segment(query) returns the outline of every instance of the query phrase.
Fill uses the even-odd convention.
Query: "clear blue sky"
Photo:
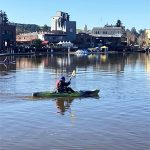
[[[46,24],[50,26],[50,18],[56,14],[56,11],[63,11],[69,13],[70,17],[70,20],[78,22],[77,23],[77,28],[83,29],[85,24],[87,24],[88,28],[88,29],[92,29],[94,27],[104,26],[106,23],[111,24],[115,24],[119,18],[122,22],[126,27],[126,28],[130,29],[134,26],[137,30],[146,28],[150,29],[150,0],[0,0],[0,10],[2,10],[6,12],[10,21],[12,22],[21,23],[33,24],[42,25]]]

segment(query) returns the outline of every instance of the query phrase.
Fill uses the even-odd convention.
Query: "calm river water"
[[[73,55],[68,55],[32,56],[22,56],[10,57],[8,59],[16,61],[16,64],[0,64],[0,150],[86,150],[150,150],[150,55],[144,54],[138,54],[120,54],[98,55],[79,56]],[[99,98],[78,98],[70,99],[66,98],[60,99],[32,99],[32,92],[39,91],[53,90],[55,87],[55,82],[61,75],[65,75],[68,79],[74,69],[76,70],[76,76],[72,80],[71,87],[76,90],[85,90],[100,89]],[[0,57],[0,62],[6,58],[4,57]]]

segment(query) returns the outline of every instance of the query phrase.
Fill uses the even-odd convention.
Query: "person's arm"
[[[69,86],[71,82],[69,81],[67,82],[65,82],[65,86]]]

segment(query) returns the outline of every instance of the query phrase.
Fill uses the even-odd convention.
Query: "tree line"
[[[45,24],[44,26],[40,26],[35,24],[26,24],[14,23],[12,24],[16,26],[16,33],[17,35],[25,33],[38,32],[49,32],[50,31],[50,27]]]
[[[127,29],[126,32],[126,37],[128,41],[128,44],[131,45],[135,45],[136,44],[140,46],[145,46],[146,44],[147,38],[148,38],[145,32],[145,29],[140,29],[138,32],[134,26],[131,30]]]
[[[41,31],[46,32],[50,31],[50,27],[45,24],[44,26],[40,26],[35,24],[27,24],[15,23],[9,22],[6,12],[5,12],[1,10],[0,11],[0,24],[4,25],[9,24],[16,26],[16,32],[17,36],[19,34],[33,32],[39,32]]]
[[[4,25],[8,23],[8,18],[6,12],[5,12],[1,10],[0,11],[0,23]]]
[[[132,27],[131,30],[127,29],[126,28],[125,35],[126,39],[127,37],[127,41],[129,45],[134,45],[145,46],[146,45],[147,37],[146,32],[145,34],[145,29],[140,29],[138,32],[135,27]],[[116,27],[122,27],[122,23],[121,20],[117,20]]]

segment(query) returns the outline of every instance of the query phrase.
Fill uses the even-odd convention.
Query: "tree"
[[[144,46],[148,47],[149,45],[149,44],[148,31],[145,30],[144,33]]]
[[[3,24],[7,24],[8,22],[7,14],[1,10],[0,13],[1,23]]]
[[[139,32],[138,40],[138,44],[141,46],[145,46],[146,42],[146,38],[147,38],[145,31],[146,30],[140,29]]]
[[[49,27],[45,24],[43,28],[43,32],[48,32],[49,31]]]
[[[140,36],[142,34],[144,34],[145,30],[141,29],[139,31]]]
[[[137,44],[138,44],[138,39],[139,35],[135,28],[134,26],[131,30],[132,31],[128,30],[128,32],[126,31],[128,42],[130,44],[134,44],[132,45]]]
[[[122,23],[121,20],[117,20],[116,27],[122,27]]]
[[[137,32],[135,27],[134,26],[131,30],[131,32],[133,35],[138,36],[139,35],[138,32]]]
[[[36,39],[31,42],[35,45],[35,48],[41,48],[42,46],[42,41],[40,39]]]
[[[35,24],[22,24],[16,23],[14,24],[16,27],[16,34],[19,34],[33,32],[38,32],[42,29],[39,28],[41,27]]]
[[[7,24],[8,22],[7,14],[4,12],[3,15],[3,24]]]
[[[137,38],[133,29],[131,32],[128,28],[126,31],[126,35],[128,43],[128,45],[133,44],[133,45],[136,44],[137,40]]]

